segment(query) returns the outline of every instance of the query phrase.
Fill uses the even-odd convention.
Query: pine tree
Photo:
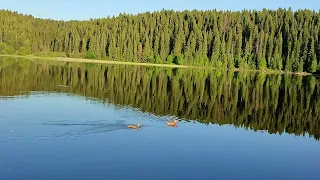
[[[214,67],[217,67],[217,61],[218,63],[220,56],[219,58],[220,54],[220,43],[221,45],[220,36],[218,31],[218,27],[216,25],[214,31],[214,38],[212,47],[213,47],[211,59],[211,62]]]
[[[317,60],[314,47],[314,39],[312,38],[310,42],[309,40],[310,44],[310,45],[308,57],[309,62],[308,65],[308,72],[314,73],[315,71],[316,73],[317,67]]]

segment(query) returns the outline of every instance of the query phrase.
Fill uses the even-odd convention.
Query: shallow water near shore
[[[317,166],[320,161],[319,127],[320,108],[320,80],[313,76],[266,75],[257,73],[224,72],[184,69],[145,67],[136,67],[121,65],[110,65],[33,61],[17,61],[10,59],[0,59],[0,175],[0,179],[184,179],[320,179]],[[178,128],[167,127],[166,122],[175,119],[179,119]],[[127,124],[142,124],[141,130],[127,129]]]

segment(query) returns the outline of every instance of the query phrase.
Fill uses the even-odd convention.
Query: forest
[[[264,70],[271,69],[292,72],[308,72],[313,73],[320,69],[320,44],[319,40],[320,30],[320,13],[309,10],[300,10],[294,11],[290,9],[266,10],[220,11],[216,10],[198,11],[181,11],[165,10],[134,15],[122,13],[117,16],[81,21],[67,21],[36,18],[32,16],[6,10],[0,10],[0,54],[16,54],[25,55],[32,54],[40,56],[58,56],[78,58],[101,59],[121,61],[177,64],[223,68],[255,69]]]
[[[320,84],[320,80],[313,76],[282,75],[246,72],[235,72],[229,71],[225,73],[221,70],[206,70],[159,68],[138,66],[123,66],[45,61],[36,61],[7,59],[0,61],[0,97],[26,97],[30,91],[53,92],[61,92],[77,94],[85,97],[93,102],[106,104],[110,103],[122,106],[130,106],[158,116],[173,115],[186,120],[195,120],[204,124],[232,125],[236,127],[251,129],[255,131],[263,130],[273,134],[290,133],[298,136],[303,135],[311,136],[316,139],[320,139]],[[65,85],[70,87],[66,88],[57,85]]]

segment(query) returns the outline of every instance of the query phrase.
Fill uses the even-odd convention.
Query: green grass
[[[190,68],[209,69],[217,69],[222,70],[224,69],[205,66],[191,66],[183,65],[171,64],[149,63],[130,62],[118,61],[102,60],[96,59],[74,58],[67,57],[66,58],[65,53],[44,52],[40,52],[33,55],[1,55],[0,53],[0,57],[22,58],[33,59],[47,60],[65,62],[69,62],[90,63],[111,64],[128,65],[149,66],[161,67],[178,68]],[[266,74],[288,74],[305,75],[309,75],[312,73],[302,72],[289,72],[267,69],[261,70],[243,69],[235,68],[230,70],[235,71],[241,71],[258,72]]]

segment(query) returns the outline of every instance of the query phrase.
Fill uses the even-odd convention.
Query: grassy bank
[[[173,68],[189,68],[210,69],[215,69],[217,68],[210,67],[190,66],[185,65],[167,64],[163,64],[145,63],[133,62],[113,61],[108,60],[88,59],[78,58],[58,57],[44,57],[32,55],[25,55],[27,56],[19,55],[1,55],[0,53],[0,57],[24,58],[29,59],[37,59],[42,60],[40,59],[47,60],[57,61],[64,62],[75,62],[86,63],[107,64],[130,65],[143,66],[145,66],[164,67]],[[258,72],[266,74],[285,74],[306,75],[311,75],[311,73],[303,72],[290,72],[274,70],[267,69],[265,70],[257,70],[243,69],[235,68],[231,70],[234,71],[240,71]]]
[[[90,59],[76,58],[58,57],[45,57],[30,55],[25,56],[19,55],[0,55],[0,57],[8,57],[19,58],[36,59],[40,59],[57,61],[68,62],[74,62],[89,63],[106,64],[110,64],[129,65],[148,66],[164,67],[177,68],[199,68],[201,67],[187,66],[183,65],[167,64],[159,64],[147,63],[131,62],[113,61],[106,60]]]

